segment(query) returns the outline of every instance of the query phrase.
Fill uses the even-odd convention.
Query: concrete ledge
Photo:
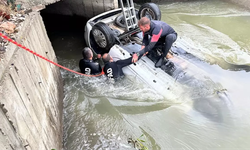
[[[0,124],[0,145],[1,149],[16,149],[25,150],[30,149],[39,150],[62,149],[62,110],[63,88],[61,76],[58,67],[55,66],[12,44],[10,44],[4,56],[4,59],[0,61],[0,111],[0,115],[1,119]],[[36,12],[37,13],[32,13],[27,16],[23,24],[21,31],[19,31],[17,41],[39,54],[51,60],[56,62],[56,56],[49,40],[40,14]]]
[[[48,5],[43,11],[44,11],[44,13],[58,14],[63,15],[74,16],[72,15],[82,16],[86,18],[90,18],[95,16],[106,11],[107,11],[118,8],[118,0],[97,0],[93,1],[89,0],[65,0],[61,1],[52,5]]]

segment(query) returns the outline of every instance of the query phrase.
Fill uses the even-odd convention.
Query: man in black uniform
[[[105,74],[108,78],[116,79],[120,77],[124,76],[124,74],[122,70],[122,68],[131,64],[135,62],[132,57],[130,57],[126,59],[122,60],[119,60],[114,62],[111,56],[107,53],[105,53],[102,58],[104,63],[105,63],[104,70],[103,70]]]
[[[85,47],[82,52],[83,57],[84,58],[79,61],[79,67],[81,71],[81,73],[91,75],[98,74],[102,72],[101,65],[100,67],[99,63],[95,62],[91,59],[93,59],[93,54],[92,50],[88,47]]]
[[[166,57],[167,59],[167,55],[172,45],[176,40],[177,38],[177,34],[173,28],[166,23],[162,21],[153,20],[149,20],[147,17],[143,17],[138,21],[138,25],[140,29],[143,33],[143,42],[142,49],[137,53],[133,55],[133,58],[136,60],[140,55],[144,55],[155,47],[155,45],[164,45],[162,49],[162,58]]]

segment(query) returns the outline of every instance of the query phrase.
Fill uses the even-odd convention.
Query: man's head
[[[92,50],[88,47],[85,47],[82,51],[83,58],[87,60],[92,60],[93,54]]]
[[[150,19],[146,17],[142,17],[138,22],[138,25],[141,31],[144,32],[148,32],[146,31],[150,30]]]
[[[113,60],[111,56],[107,53],[103,54],[102,58],[104,63],[112,62]]]

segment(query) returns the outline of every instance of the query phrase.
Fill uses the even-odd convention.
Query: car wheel
[[[123,15],[124,14],[122,14],[118,15],[115,19],[115,22],[117,26],[124,28],[126,28],[125,19]],[[137,20],[138,18],[138,10],[135,10],[136,16]]]
[[[115,39],[113,31],[104,23],[102,22],[98,22],[100,23],[95,24],[92,29],[91,33],[93,36],[95,43],[100,47],[98,48],[105,49],[103,50],[109,51],[109,50],[115,43]]]
[[[161,12],[158,6],[159,5],[157,5],[154,3],[146,3],[142,5],[139,9],[138,16],[139,14],[139,19],[141,19],[143,17],[148,17],[151,21],[151,19],[156,20],[161,20]]]
[[[115,22],[117,26],[118,25],[120,27],[125,28],[126,26],[125,22],[125,18],[124,18],[123,14],[120,15],[115,18]]]

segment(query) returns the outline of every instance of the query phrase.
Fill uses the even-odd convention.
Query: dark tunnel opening
[[[62,49],[66,50],[77,51],[80,55],[82,47],[85,47],[84,32],[85,25],[88,19],[84,17],[75,15],[59,15],[61,14],[48,13],[46,10],[47,8],[52,9],[57,7],[59,6],[55,3],[46,7],[46,9],[42,10],[41,13],[46,30],[49,38],[56,54],[57,56],[59,51],[63,50]],[[60,43],[59,39],[64,39]],[[74,44],[70,44],[68,43],[73,43]]]
[[[87,21],[87,19],[83,17],[74,15],[73,16],[69,16],[56,14],[43,13],[43,11],[41,11],[41,15],[43,19],[47,32],[49,36],[54,33],[57,32],[64,32],[62,31],[69,32],[81,32],[83,35],[84,31],[84,27]]]

